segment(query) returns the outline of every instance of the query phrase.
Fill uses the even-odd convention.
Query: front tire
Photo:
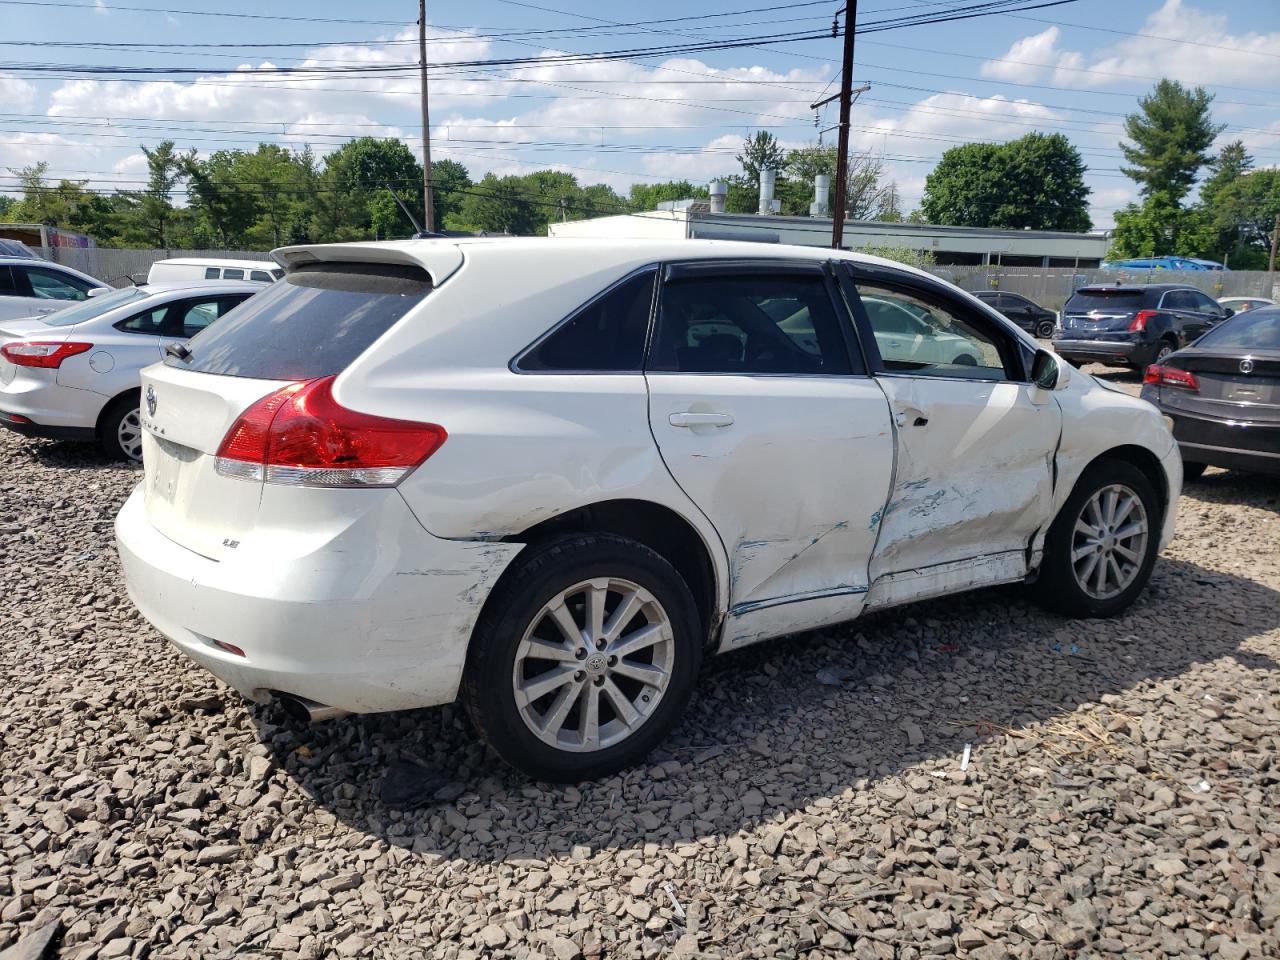
[[[1044,606],[1071,617],[1098,618],[1116,616],[1130,606],[1148,582],[1159,548],[1161,513],[1159,500],[1149,479],[1133,465],[1122,461],[1105,459],[1088,466],[1050,529],[1036,590],[1037,598]]]
[[[678,722],[692,696],[701,659],[702,637],[694,599],[682,578],[664,558],[639,543],[608,534],[568,536],[526,548],[495,589],[474,632],[462,686],[462,701],[479,733],[504,761],[538,781],[574,782],[606,776],[641,760]]]
[[[1055,321],[1050,320],[1046,320],[1040,322],[1036,329],[1036,334],[1037,338],[1046,340],[1051,338],[1055,325]]]
[[[140,419],[140,394],[134,394],[117,398],[105,410],[100,420],[98,435],[100,448],[112,459],[140,462],[142,458],[142,429]]]

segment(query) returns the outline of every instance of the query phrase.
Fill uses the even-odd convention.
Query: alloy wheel
[[[1150,532],[1147,512],[1138,494],[1126,485],[1117,483],[1104,486],[1085,502],[1074,526],[1071,561],[1077,583],[1086,594],[1095,599],[1104,600],[1117,596],[1130,586],[1139,575],[1146,555],[1147,543]]]
[[[117,441],[122,451],[128,459],[139,462],[142,458],[142,430],[140,422],[140,409],[132,409],[120,421],[117,428]]]
[[[637,584],[621,578],[597,578],[573,585],[553,596],[534,617],[516,650],[512,676],[514,698],[522,720],[536,737],[557,749],[575,752],[592,752],[614,746],[638,731],[656,708],[671,682],[675,645],[670,617],[652,594]]]

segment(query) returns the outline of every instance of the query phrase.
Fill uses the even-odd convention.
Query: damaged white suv
[[[123,507],[115,528],[129,592],[142,613],[185,653],[245,695],[313,717],[414,708],[462,700],[483,736],[510,763],[537,778],[571,781],[603,775],[639,759],[676,723],[692,694],[702,656],[912,601],[1000,583],[1031,582],[1045,602],[1072,616],[1107,616],[1125,609],[1142,589],[1173,526],[1182,461],[1156,409],[1080,375],[978,300],[924,273],[881,260],[825,250],[711,241],[430,240],[288,248],[275,254],[288,275],[142,375],[145,478]],[[909,336],[893,318],[913,317]]]

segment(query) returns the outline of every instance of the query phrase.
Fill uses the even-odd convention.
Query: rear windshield
[[[1117,311],[1135,310],[1140,306],[1143,293],[1141,290],[1122,290],[1112,291],[1082,290],[1075,293],[1068,302],[1065,308],[1066,312]]]
[[[185,361],[169,356],[165,361],[168,365],[204,373],[260,379],[307,380],[339,373],[428,294],[432,286],[428,274],[419,267],[383,264],[323,264],[300,266],[205,329],[188,343],[190,354]]]
[[[1263,350],[1280,350],[1280,309],[1267,308],[1245,312],[1228,319],[1210,330],[1198,341],[1197,346],[1211,346],[1218,349]]]
[[[148,296],[147,292],[137,287],[127,287],[82,301],[42,318],[45,324],[56,327],[69,326],[91,319],[132,301],[142,299]]]

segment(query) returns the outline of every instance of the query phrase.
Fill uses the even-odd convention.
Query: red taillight
[[[444,428],[434,424],[391,419],[357,412],[340,406],[332,397],[333,376],[307,382],[293,383],[257,401],[236,420],[217,451],[216,468],[224,476],[279,483],[318,486],[392,486],[436,451],[448,437]]]
[[[10,362],[18,366],[41,368],[58,368],[65,359],[88,351],[93,348],[93,344],[81,342],[21,341],[7,344],[0,349],[0,353]]]
[[[1149,309],[1146,309],[1137,311],[1128,329],[1131,332],[1141,332],[1145,331],[1147,323],[1157,315],[1157,311]]]
[[[1181,388],[1198,392],[1199,388],[1198,378],[1193,373],[1166,365],[1152,364],[1145,369],[1143,380],[1144,384],[1150,384]]]

